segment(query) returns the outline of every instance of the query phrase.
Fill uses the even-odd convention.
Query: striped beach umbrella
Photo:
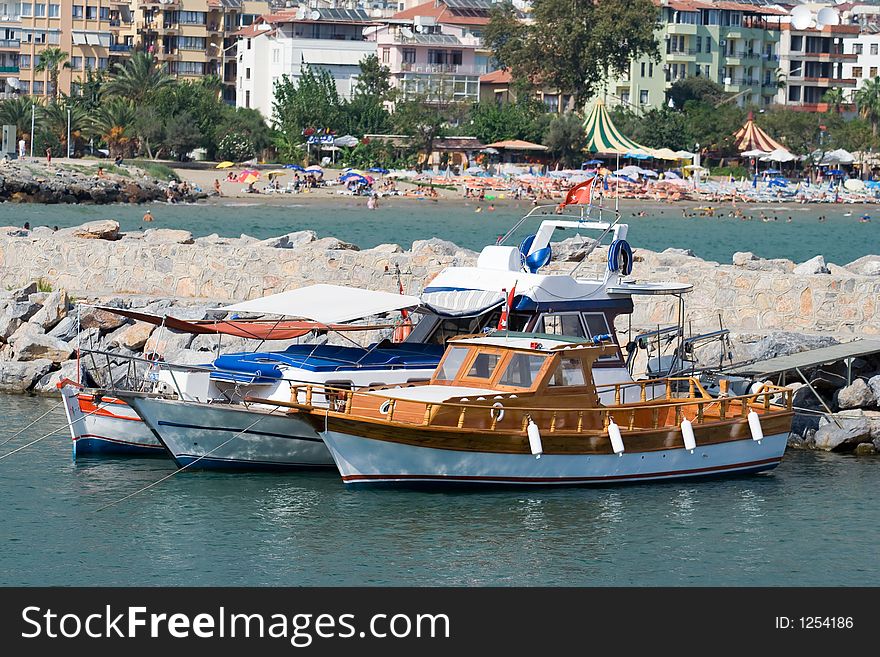
[[[584,123],[587,139],[587,145],[586,150],[592,153],[610,153],[624,156],[628,154],[652,156],[652,149],[643,146],[624,136],[613,123],[603,101],[597,99]]]
[[[734,133],[735,146],[737,150],[741,152],[757,150],[764,151],[768,153],[778,149],[786,151],[785,147],[768,135],[765,131],[755,124],[753,114],[750,110],[746,122],[741,129]]]

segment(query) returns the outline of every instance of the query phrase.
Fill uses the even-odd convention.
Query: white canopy
[[[694,157],[696,153],[692,153],[685,150],[680,150],[675,152],[676,157],[679,159],[690,159]]]
[[[774,150],[765,156],[760,158],[762,161],[789,162],[795,160],[797,157],[785,149],[779,148]]]
[[[762,157],[770,154],[769,152],[759,149],[753,149],[741,153],[741,156],[748,157]]]
[[[821,165],[840,164],[851,164],[855,161],[855,157],[849,152],[844,149],[837,149],[825,153],[820,163]]]
[[[325,284],[317,284],[227,306],[221,309],[227,311],[277,315],[298,318],[327,324],[340,323],[420,305],[420,298],[413,296]]]

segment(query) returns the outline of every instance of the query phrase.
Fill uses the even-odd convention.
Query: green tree
[[[228,130],[224,120],[226,107],[219,97],[217,91],[216,76],[212,76],[195,81],[186,81],[169,85],[156,92],[149,103],[155,107],[165,124],[167,134],[173,130],[174,134],[185,135],[193,134],[192,130],[182,130],[172,125],[181,121],[181,117],[185,115],[195,123],[196,130],[200,136],[199,141],[196,145],[205,149],[209,158],[215,158],[218,142]]]
[[[666,93],[668,99],[672,100],[675,109],[683,109],[688,101],[704,102],[714,105],[730,96],[720,84],[704,76],[691,76],[673,83]]]
[[[829,127],[837,127],[842,121],[841,116],[787,109],[777,109],[756,115],[756,123],[792,153],[806,156],[807,161],[814,164],[821,160],[825,153],[836,148],[833,136],[829,131]]]
[[[51,47],[44,50],[39,53],[39,61],[34,68],[34,73],[48,72],[54,100],[58,99],[60,92],[58,84],[60,72],[60,68],[70,68],[70,64],[67,60],[69,56],[67,52],[58,47]]]
[[[581,118],[573,112],[555,117],[550,124],[544,143],[549,150],[564,167],[571,167],[579,165],[587,142]]]
[[[327,70],[323,69],[315,71],[304,65],[298,81],[285,74],[275,85],[273,104],[273,122],[276,128],[291,137],[300,136],[306,128],[327,128],[336,129],[340,123],[342,103],[334,80]]]
[[[380,63],[378,58],[374,53],[364,57],[359,63],[360,71],[354,91],[354,95],[364,95],[373,97],[381,102],[391,99],[393,89],[391,78],[390,69]]]
[[[627,135],[639,143],[652,148],[669,148],[673,150],[688,150],[692,148],[695,141],[691,133],[687,116],[683,113],[675,111],[667,107],[650,109],[640,121],[638,129]]]
[[[70,118],[69,126],[71,141],[70,153],[75,153],[82,136],[88,132],[89,120],[86,110],[79,106],[68,102],[52,102],[42,109],[40,120],[40,127],[50,134],[62,149],[59,153],[66,153],[68,149],[67,139],[68,131],[68,109]]]
[[[153,105],[143,106],[138,112],[131,130],[137,135],[139,143],[150,159],[157,159],[165,150],[166,120]]]
[[[880,123],[880,75],[864,82],[862,86],[854,93],[854,100],[861,116],[870,122],[872,130],[872,136],[876,139],[878,132],[878,123]]]
[[[418,156],[416,169],[421,170],[427,163],[433,150],[434,141],[442,135],[447,119],[442,108],[438,105],[426,102],[424,98],[415,98],[399,103],[393,116],[395,130],[411,137],[412,151]]]
[[[845,95],[842,89],[838,87],[830,89],[824,93],[821,100],[829,105],[829,111],[833,111],[836,115],[842,113],[842,106],[846,103]]]
[[[128,157],[132,155],[137,144],[137,138],[134,127],[138,112],[133,102],[123,98],[115,97],[107,100],[91,115],[90,128],[93,133],[105,142],[110,153],[111,157]]]
[[[690,135],[694,143],[699,143],[701,148],[716,153],[722,157],[735,153],[734,133],[742,127],[746,118],[746,110],[733,103],[726,103],[716,106],[701,102],[689,101],[685,106],[685,114]],[[691,151],[692,145],[686,149]]]
[[[14,97],[0,101],[0,123],[17,125],[17,138],[30,137],[32,117],[41,112],[41,106],[33,97],[27,96],[16,96]]]
[[[251,142],[256,154],[273,144],[274,138],[273,130],[268,125],[259,111],[255,109],[243,108],[235,108],[224,104],[220,122],[224,133],[237,134],[244,136]]]
[[[581,105],[594,95],[601,83],[610,77],[628,72],[631,60],[646,57],[659,62],[658,45],[655,34],[660,12],[652,0],[534,0],[529,23],[520,22],[518,12],[509,2],[496,7],[484,33],[485,41],[501,66],[509,68],[515,78],[574,94]]]
[[[164,144],[168,150],[172,152],[179,161],[185,160],[188,154],[202,143],[203,136],[195,116],[185,111],[175,117],[175,120],[166,124]]]
[[[509,139],[518,139],[541,144],[552,116],[546,111],[546,105],[529,95],[520,95],[516,102],[500,104],[489,102],[475,103],[471,109],[469,120],[468,134],[472,134],[485,143],[489,143]]]
[[[111,72],[111,76],[104,88],[106,94],[128,99],[142,107],[157,91],[174,84],[173,78],[166,72],[165,67],[156,60],[153,55],[141,52],[134,52],[130,57],[122,62],[115,64]]]
[[[98,70],[86,69],[85,76],[78,84],[78,89],[76,93],[71,93],[69,100],[71,104],[82,107],[85,111],[90,112],[100,106],[104,93],[104,87],[108,78],[106,70],[102,69]]]

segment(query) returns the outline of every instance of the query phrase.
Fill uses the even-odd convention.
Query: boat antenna
[[[617,180],[615,186],[615,212],[619,214],[619,187],[621,181]],[[616,171],[620,171],[620,155],[619,150],[616,155]]]

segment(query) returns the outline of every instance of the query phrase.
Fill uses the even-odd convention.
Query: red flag
[[[506,330],[508,325],[508,316],[513,303],[515,292],[515,284],[514,284],[504,301],[502,308],[501,316],[500,316],[497,328],[499,330]],[[501,291],[506,292],[506,288]]]
[[[559,205],[564,208],[567,205],[578,205],[576,204],[588,205],[591,200],[593,186],[596,180],[596,176],[571,188],[567,194],[564,202]]]

